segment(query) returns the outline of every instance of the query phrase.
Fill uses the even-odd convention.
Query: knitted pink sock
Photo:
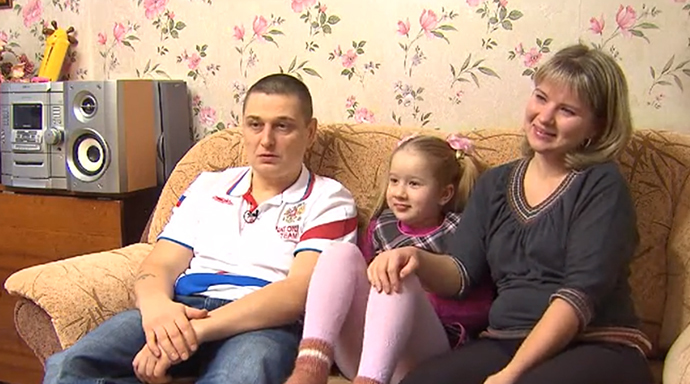
[[[334,345],[339,336],[345,319],[352,316],[351,312],[358,284],[366,284],[366,264],[360,252],[356,246],[346,243],[334,244],[320,255],[312,275],[308,291],[303,339],[300,345],[298,355],[293,372],[286,384],[326,384],[331,366],[334,358]],[[363,307],[359,302],[357,307]],[[365,300],[366,296],[358,299]],[[359,316],[364,317],[363,313]]]
[[[387,384],[376,380],[369,378],[358,376],[353,380],[352,384]]]

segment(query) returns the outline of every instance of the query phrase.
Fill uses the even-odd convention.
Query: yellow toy
[[[69,27],[67,30],[59,28],[56,21],[51,22],[52,29],[47,27],[43,29],[43,34],[47,36],[44,54],[38,73],[38,77],[50,81],[57,81],[60,76],[66,54],[70,44],[77,44],[77,39],[71,35],[74,31],[74,27]]]

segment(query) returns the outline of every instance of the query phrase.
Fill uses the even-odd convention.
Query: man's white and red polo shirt
[[[235,300],[272,282],[278,281],[286,277],[295,256],[302,251],[313,251],[320,252],[334,242],[356,242],[357,222],[357,212],[355,203],[349,191],[337,181],[313,174],[303,164],[301,173],[297,181],[282,193],[258,205],[251,196],[251,171],[249,167],[231,168],[221,172],[204,172],[195,180],[180,198],[168,223],[158,238],[175,242],[193,250],[193,257],[189,267],[176,281],[175,294],[189,295],[194,294],[229,300]]]

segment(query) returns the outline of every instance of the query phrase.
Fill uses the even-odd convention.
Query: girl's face
[[[454,190],[451,185],[443,186],[438,183],[432,172],[432,164],[415,150],[404,148],[395,153],[392,157],[386,194],[387,204],[398,220],[409,226],[417,228],[426,228],[439,225],[443,219],[442,208],[451,198]]]

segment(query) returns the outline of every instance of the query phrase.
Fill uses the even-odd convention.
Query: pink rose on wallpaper
[[[174,20],[175,18],[175,13],[171,11],[168,12],[168,17],[170,20]]]
[[[431,10],[424,10],[420,16],[419,21],[422,29],[428,37],[432,37],[431,31],[438,26],[438,18],[436,14]]]
[[[117,43],[121,43],[126,33],[126,30],[125,26],[121,23],[115,23],[115,24],[113,28],[113,34],[114,38]]]
[[[213,108],[209,107],[202,107],[199,112],[199,121],[204,125],[211,125],[215,123],[217,119],[217,114],[215,110]]]
[[[356,98],[353,94],[346,99],[346,105],[345,103],[346,108],[352,108],[356,102]]]
[[[168,0],[144,0],[145,15],[147,19],[152,19],[156,17],[164,11],[167,4]]]
[[[542,56],[542,53],[536,48],[534,47],[530,49],[530,51],[525,53],[524,58],[524,65],[531,68],[535,67],[538,63]]]
[[[594,17],[593,16],[590,20],[590,28],[589,28],[593,33],[597,34],[602,35],[605,26],[605,22],[603,16],[603,15],[598,19]]]
[[[37,22],[41,18],[43,9],[42,10],[42,5],[41,0],[29,0],[23,8],[22,13],[23,21],[25,26],[28,27]]]
[[[630,37],[631,35],[630,30],[634,25],[636,21],[636,13],[634,9],[630,6],[624,8],[621,4],[616,15],[616,22],[621,31],[624,36]]]
[[[479,5],[482,1],[483,0],[466,0],[467,4],[472,7],[475,7]]]
[[[194,70],[198,67],[200,62],[201,62],[201,57],[198,53],[194,52],[188,59],[187,57],[187,65],[189,69]]]
[[[188,64],[188,68],[191,70],[195,70],[198,66],[201,60],[201,58],[197,52],[194,52],[192,55],[187,58]]]
[[[243,40],[245,32],[245,30],[244,26],[240,26],[234,26],[233,31],[233,37],[237,40]]]
[[[5,31],[0,31],[0,52],[8,42],[9,38]]]
[[[499,0],[499,5],[504,8],[507,6],[508,1],[506,0]]]
[[[346,53],[341,56],[342,62],[343,67],[348,68],[352,68],[354,65],[357,58],[357,54],[353,49],[349,49]]]
[[[201,97],[199,95],[195,95],[192,100],[192,104],[195,106],[199,106],[201,103]]]
[[[99,45],[105,45],[107,42],[107,37],[106,35],[102,33],[98,33],[97,37],[97,41]]]
[[[300,13],[306,8],[308,8],[312,6],[316,3],[316,0],[292,0],[291,3],[291,7],[295,13]]]
[[[268,23],[266,19],[262,16],[255,16],[252,27],[253,27],[254,34],[261,40],[264,40],[263,35],[267,32],[268,28]]]
[[[358,108],[355,112],[355,121],[358,123],[375,123],[375,117],[373,113],[366,108],[364,107],[360,107],[362,108]]]
[[[321,4],[319,8],[319,12],[322,13],[326,13],[327,9],[328,9],[326,5],[325,4]]]
[[[401,35],[407,36],[410,30],[410,24],[409,19],[407,19],[403,22],[401,19],[397,24],[398,28],[397,32]]]

